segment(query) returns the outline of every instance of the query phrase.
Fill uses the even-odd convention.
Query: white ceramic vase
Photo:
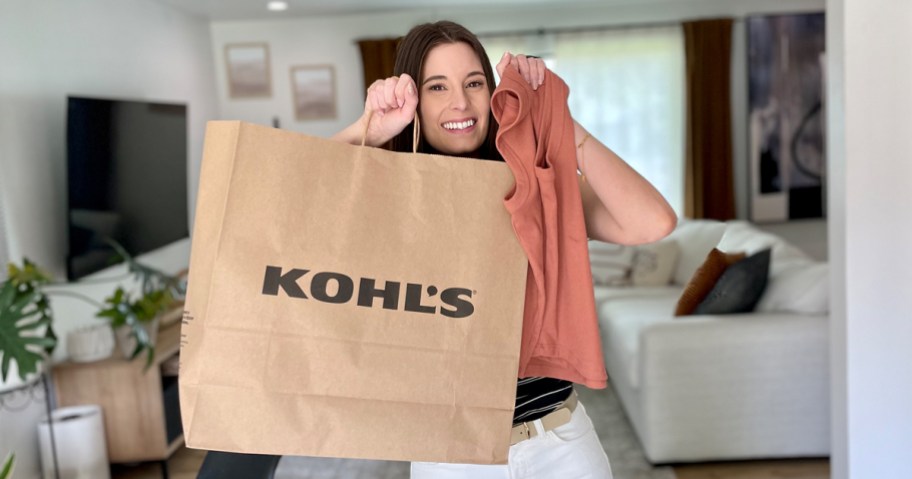
[[[67,352],[70,359],[75,362],[92,362],[110,357],[114,349],[115,341],[114,335],[108,323],[80,328],[72,331],[67,334],[66,342]]]

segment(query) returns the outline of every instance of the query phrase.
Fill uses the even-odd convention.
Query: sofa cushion
[[[718,280],[729,266],[745,258],[746,254],[742,252],[736,253],[725,253],[714,247],[707,256],[705,261],[697,270],[684,289],[677,303],[674,315],[679,316],[688,315],[694,312],[697,307],[706,297],[713,288]]]
[[[771,249],[765,249],[733,264],[726,269],[703,301],[699,303],[694,312],[696,314],[718,314],[741,313],[753,311],[766,287],[768,278],[771,253]]]
[[[680,295],[681,287],[674,285],[668,285],[652,287],[634,287],[630,286],[614,287],[596,285],[594,288],[594,293],[596,304],[608,299],[639,298],[643,297],[670,296],[676,297]]]
[[[602,332],[603,346],[620,362],[622,370],[626,376],[625,381],[635,388],[639,386],[639,355],[640,334],[643,329],[653,324],[671,321],[675,303],[681,292],[681,287],[652,288],[649,294],[626,296],[616,296],[602,302],[598,308],[598,318]],[[630,288],[638,290],[647,288]]]
[[[679,245],[670,239],[634,247],[635,251],[631,274],[631,282],[633,286],[666,286],[670,283],[679,255]]]
[[[830,288],[828,263],[813,262],[814,263],[795,266],[770,277],[767,287],[757,304],[756,311],[767,311],[794,312],[808,314],[826,314],[829,310],[829,294]]]
[[[702,263],[712,248],[716,247],[725,232],[726,224],[712,220],[686,220],[682,219],[676,228],[666,239],[674,241],[678,244],[680,251],[679,257],[672,278],[673,283],[683,286],[688,283],[693,274]]]
[[[797,265],[806,265],[813,262],[812,258],[784,239],[776,235],[759,229],[751,223],[743,220],[733,220],[726,223],[725,232],[718,244],[718,249],[725,252],[745,252],[750,255],[765,249],[771,248],[770,276],[775,276],[779,272]]]
[[[588,246],[592,277],[594,285],[613,286],[629,285],[631,272],[633,265],[635,250],[627,246],[591,240]]]
[[[594,284],[602,286],[665,286],[669,284],[677,264],[679,253],[679,245],[673,240],[664,240],[649,244],[634,246],[627,246],[601,242],[593,239],[589,244],[589,253],[591,270]]]

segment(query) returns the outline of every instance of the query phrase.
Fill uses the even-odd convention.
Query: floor
[[[699,464],[673,467],[678,479],[829,479],[829,462],[824,459],[803,459],[799,460],[754,461]],[[205,451],[181,448],[169,460],[170,479],[195,479],[200,466],[205,456]],[[131,466],[115,466],[112,472],[112,479],[158,479],[162,477],[158,464],[142,464]]]
[[[176,451],[168,461],[169,479],[195,479],[206,454],[206,451],[182,448]],[[156,463],[145,463],[136,465],[112,465],[112,479],[158,479],[162,477],[161,467]]]
[[[765,461],[752,461],[717,463],[709,463],[675,467],[675,473],[678,479],[830,479],[829,461],[825,459],[801,459],[799,460]]]
[[[829,462],[825,459],[811,459],[764,461],[737,461],[717,463],[707,463],[653,467],[647,460],[615,394],[610,388],[597,392],[578,386],[581,401],[585,404],[607,454],[611,459],[614,479],[829,479]],[[283,459],[276,471],[276,479],[406,479],[408,475],[408,463],[381,461],[356,461],[328,458],[288,457]],[[195,479],[205,456],[205,451],[181,448],[168,460],[170,479]],[[160,465],[155,463],[128,466],[119,465],[112,468],[112,479],[153,479],[162,477]]]
[[[829,479],[829,465],[826,459],[803,459],[801,460],[755,461],[698,464],[674,467],[677,479]],[[170,479],[195,479],[200,466],[205,456],[205,451],[181,448],[169,461]],[[158,464],[143,464],[134,466],[115,466],[112,472],[112,479],[158,479],[162,477]]]

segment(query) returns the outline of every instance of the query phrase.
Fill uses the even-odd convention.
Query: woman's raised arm
[[[676,214],[661,194],[645,179],[616,154],[574,121],[578,170],[582,172],[580,187],[587,230],[590,238],[619,244],[632,245],[654,242],[666,236],[676,227]]]
[[[580,186],[588,237],[614,243],[631,245],[653,242],[665,237],[674,229],[677,220],[674,212],[667,202],[655,188],[617,155],[574,121],[578,170],[582,171]],[[535,90],[543,83],[547,68],[541,59],[524,55],[514,55],[506,52],[496,67],[501,77],[507,67],[515,68]]]

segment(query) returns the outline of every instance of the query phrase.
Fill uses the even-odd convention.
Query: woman
[[[490,107],[495,85],[491,63],[476,36],[458,24],[442,21],[414,27],[399,44],[393,77],[377,81],[369,88],[363,115],[354,123],[334,136],[337,141],[375,146],[390,144],[395,151],[412,151],[412,124],[417,114],[420,123],[419,152],[504,161],[495,146],[497,126]],[[412,463],[412,478],[611,478],[608,461],[582,405],[577,403],[571,382],[559,378],[518,378],[514,426],[524,425],[542,432],[511,446],[508,466]],[[675,227],[676,217],[663,197],[645,180],[609,149],[593,137],[574,121],[574,133],[586,230],[590,238],[626,245],[653,242],[667,235]],[[516,69],[534,90],[544,82],[546,70],[542,60],[506,52],[496,66],[501,77],[508,68]],[[563,408],[572,411],[565,420],[555,422],[553,414]]]

